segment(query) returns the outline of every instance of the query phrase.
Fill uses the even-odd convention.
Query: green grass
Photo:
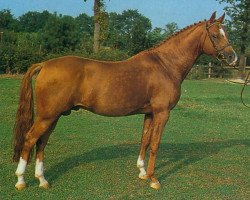
[[[235,199],[249,199],[249,143],[249,134],[250,126],[249,122],[250,110],[243,107],[240,101],[240,92],[241,86],[218,81],[185,81],[182,87],[182,96],[178,105],[171,113],[171,118],[165,129],[162,139],[157,161],[157,173],[162,186],[161,191],[156,191],[150,188],[148,182],[143,182],[137,178],[139,172],[136,166],[138,156],[143,116],[141,115],[127,117],[113,118],[98,116],[82,110],[77,112],[73,112],[70,116],[61,118],[46,147],[45,174],[52,187],[47,190],[38,188],[38,183],[34,176],[34,162],[28,166],[25,176],[28,187],[22,191],[15,191],[16,177],[14,173],[17,165],[11,161],[12,154],[11,145],[12,129],[17,105],[18,93],[20,82],[20,78],[0,78],[0,184],[0,199],[107,199]],[[250,104],[250,92],[247,87],[244,100]]]

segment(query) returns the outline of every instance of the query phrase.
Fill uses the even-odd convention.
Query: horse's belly
[[[131,105],[125,104],[119,104],[119,102],[109,102],[102,104],[103,103],[96,104],[85,109],[88,109],[93,112],[100,115],[109,116],[125,116],[127,115],[139,113],[143,111],[145,106],[143,105],[141,105],[131,104],[131,101],[130,104]]]
[[[135,97],[130,99],[122,98],[108,98],[101,96],[95,96],[95,97],[83,100],[80,104],[85,109],[97,114],[107,116],[122,116],[139,113],[144,113],[146,110],[148,113],[149,109],[148,104],[143,100],[145,99],[137,98]]]
[[[128,77],[116,74],[112,77],[108,77],[107,73],[105,78],[102,74],[99,74],[94,77],[99,77],[97,81],[92,78],[85,78],[84,82],[81,88],[81,92],[82,96],[81,102],[85,105],[86,109],[98,114],[108,116],[121,116],[128,115],[142,109],[147,103],[147,97],[148,88],[145,79],[141,78],[138,81],[138,77]]]

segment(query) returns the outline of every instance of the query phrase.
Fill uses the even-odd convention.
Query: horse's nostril
[[[235,59],[235,55],[233,54],[229,54],[228,56],[228,60],[231,61],[233,61]]]

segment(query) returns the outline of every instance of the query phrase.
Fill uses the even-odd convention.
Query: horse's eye
[[[212,35],[213,38],[216,39],[219,37],[216,35]]]

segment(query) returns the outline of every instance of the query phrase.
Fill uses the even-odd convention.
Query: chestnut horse
[[[151,180],[150,186],[155,189],[159,189],[161,185],[154,174],[157,152],[164,126],[169,118],[170,112],[178,102],[181,92],[181,84],[195,62],[200,55],[204,53],[225,61],[230,65],[235,65],[237,58],[236,54],[229,42],[222,24],[225,14],[217,19],[214,12],[210,19],[196,23],[181,30],[154,47],[138,54],[124,61],[116,62],[106,62],[71,56],[61,57],[32,65],[25,75],[22,82],[19,103],[14,131],[14,161],[19,161],[16,173],[18,180],[15,186],[18,189],[22,189],[26,186],[23,177],[32,147],[36,144],[36,161],[35,176],[40,180],[40,187],[47,188],[49,184],[44,177],[43,167],[44,155],[44,149],[51,133],[61,115],[67,115],[72,110],[82,108],[97,114],[107,116],[125,116],[135,114],[145,114],[144,124],[138,161],[136,166],[140,169],[139,178]],[[34,120],[33,107],[32,76],[39,71],[36,80],[35,88],[36,106],[36,116]],[[147,171],[144,167],[145,151],[150,146],[149,158]]]

